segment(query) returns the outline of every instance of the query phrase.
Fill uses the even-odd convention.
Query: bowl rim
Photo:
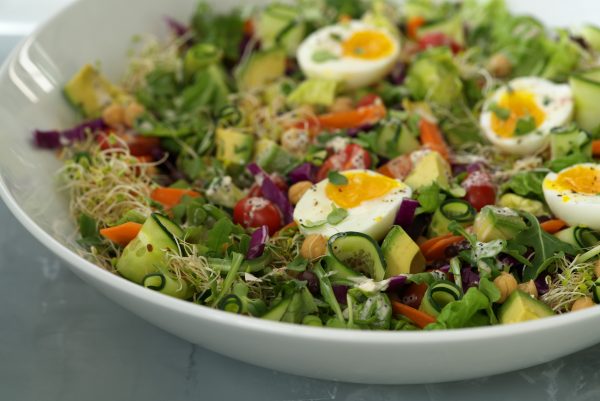
[[[260,333],[282,335],[302,339],[316,339],[333,343],[376,345],[393,345],[399,343],[406,345],[415,344],[453,343],[457,342],[491,340],[554,329],[564,325],[578,324],[593,317],[600,317],[600,308],[590,308],[573,313],[568,313],[520,323],[470,328],[428,331],[372,331],[318,327],[264,320],[259,318],[234,314],[172,297],[146,288],[108,271],[87,260],[71,249],[62,244],[37,224],[19,205],[5,182],[4,175],[0,170],[0,196],[16,219],[40,242],[74,269],[118,291],[150,304],[154,307],[165,308],[174,312],[186,315],[193,319],[204,319],[218,325]],[[26,36],[19,43],[9,54],[0,68],[0,85],[9,78],[8,73],[9,66],[17,59],[25,44],[36,40],[50,25],[54,24],[64,15],[91,0],[76,0],[58,10]]]

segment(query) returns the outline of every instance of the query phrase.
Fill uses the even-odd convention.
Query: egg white
[[[563,126],[572,120],[574,108],[573,96],[570,86],[565,84],[556,84],[543,78],[533,77],[524,77],[513,80],[506,86],[499,89],[487,100],[480,118],[481,127],[486,138],[495,146],[504,152],[522,156],[534,154],[545,149],[549,143],[549,134],[552,129]],[[532,133],[517,137],[506,138],[498,135],[492,128],[492,113],[489,109],[490,105],[498,102],[510,89],[516,91],[527,91],[534,94],[536,104],[546,115],[544,122]]]
[[[364,233],[377,240],[381,240],[393,225],[397,213],[403,199],[412,196],[412,189],[398,180],[401,185],[379,198],[366,201],[355,207],[347,209],[348,215],[343,221],[336,225],[326,223],[316,227],[306,227],[312,223],[324,221],[332,210],[333,201],[327,197],[325,189],[330,180],[326,179],[314,185],[306,192],[295,207],[294,220],[299,226],[300,230],[304,235],[319,234],[328,238],[338,233],[351,231]],[[350,172],[362,172],[372,175],[378,175],[378,173],[367,170],[351,170]]]
[[[559,173],[548,173],[543,182],[543,191],[545,200],[553,214],[564,221],[570,226],[584,226],[596,230],[600,230],[600,196],[579,193],[569,190],[557,190],[549,187],[550,183],[557,180]],[[572,166],[562,171],[566,171],[575,167],[580,166],[591,167],[600,172],[600,164],[585,163]]]
[[[379,81],[391,71],[400,54],[400,44],[398,39],[388,31],[361,21],[354,20],[322,28],[309,35],[300,45],[297,52],[297,59],[301,69],[307,77],[328,79],[343,82],[348,90],[364,87]],[[394,48],[390,55],[378,59],[368,60],[351,57],[344,57],[341,44],[355,32],[364,30],[381,32],[386,35],[393,44]],[[318,51],[327,51],[338,58],[321,62],[314,61],[313,56]]]

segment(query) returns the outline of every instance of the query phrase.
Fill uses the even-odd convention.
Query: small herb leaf
[[[328,174],[328,178],[331,183],[339,186],[348,184],[348,179],[343,175],[336,171],[330,171]]]
[[[498,118],[504,121],[508,120],[510,118],[511,112],[509,109],[501,107],[496,103],[493,103],[488,106],[488,110],[495,114]]]
[[[348,217],[348,211],[345,209],[336,207],[333,203],[332,205],[332,210],[327,217],[327,222],[332,225],[336,225],[340,223]]]
[[[336,60],[340,58],[331,52],[326,50],[316,50],[312,55],[312,60],[317,63],[323,63],[329,61]]]
[[[537,128],[535,120],[532,116],[528,115],[521,118],[517,121],[516,127],[514,133],[515,136],[521,136],[529,134]]]

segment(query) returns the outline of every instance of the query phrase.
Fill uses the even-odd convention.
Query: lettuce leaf
[[[425,330],[435,330],[454,329],[489,325],[492,321],[490,314],[492,302],[485,293],[475,287],[471,287],[461,299],[450,303],[445,306],[438,317],[436,322],[426,326]]]

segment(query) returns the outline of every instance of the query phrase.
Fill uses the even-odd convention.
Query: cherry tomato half
[[[468,176],[462,184],[463,188],[467,191],[466,200],[479,212],[484,206],[496,204],[496,188],[489,173],[484,170],[476,170],[469,174]]]
[[[377,171],[382,174],[391,178],[395,178],[401,180],[405,179],[409,175],[413,168],[412,161],[409,155],[402,155],[391,160],[387,163],[380,167]]]
[[[355,169],[368,169],[371,165],[371,156],[366,150],[359,145],[355,144],[348,144],[344,150],[329,157],[320,168],[317,174],[317,180],[320,181],[326,178],[329,172],[333,170],[339,171],[343,171]]]
[[[448,46],[455,55],[461,51],[462,51],[462,47],[452,39],[443,33],[439,32],[433,32],[423,36],[418,40],[418,44],[421,51],[431,48],[436,47]]]
[[[412,283],[402,291],[399,298],[400,302],[413,308],[418,309],[426,292],[428,288],[427,284],[418,284]]]
[[[131,155],[136,156],[151,156],[153,151],[154,150],[160,147],[160,139],[156,137],[152,137],[137,135],[126,133],[120,133],[118,134],[112,134],[121,139],[129,148]],[[102,150],[113,149],[122,147],[123,143],[110,138],[111,134],[101,133],[96,136],[96,140]]]
[[[241,225],[246,228],[253,227],[260,227],[264,225],[268,227],[270,235],[272,234],[282,227],[282,218],[281,213],[279,210],[273,203],[266,199],[261,197],[248,197],[239,201],[234,208],[233,219],[234,222]]]

